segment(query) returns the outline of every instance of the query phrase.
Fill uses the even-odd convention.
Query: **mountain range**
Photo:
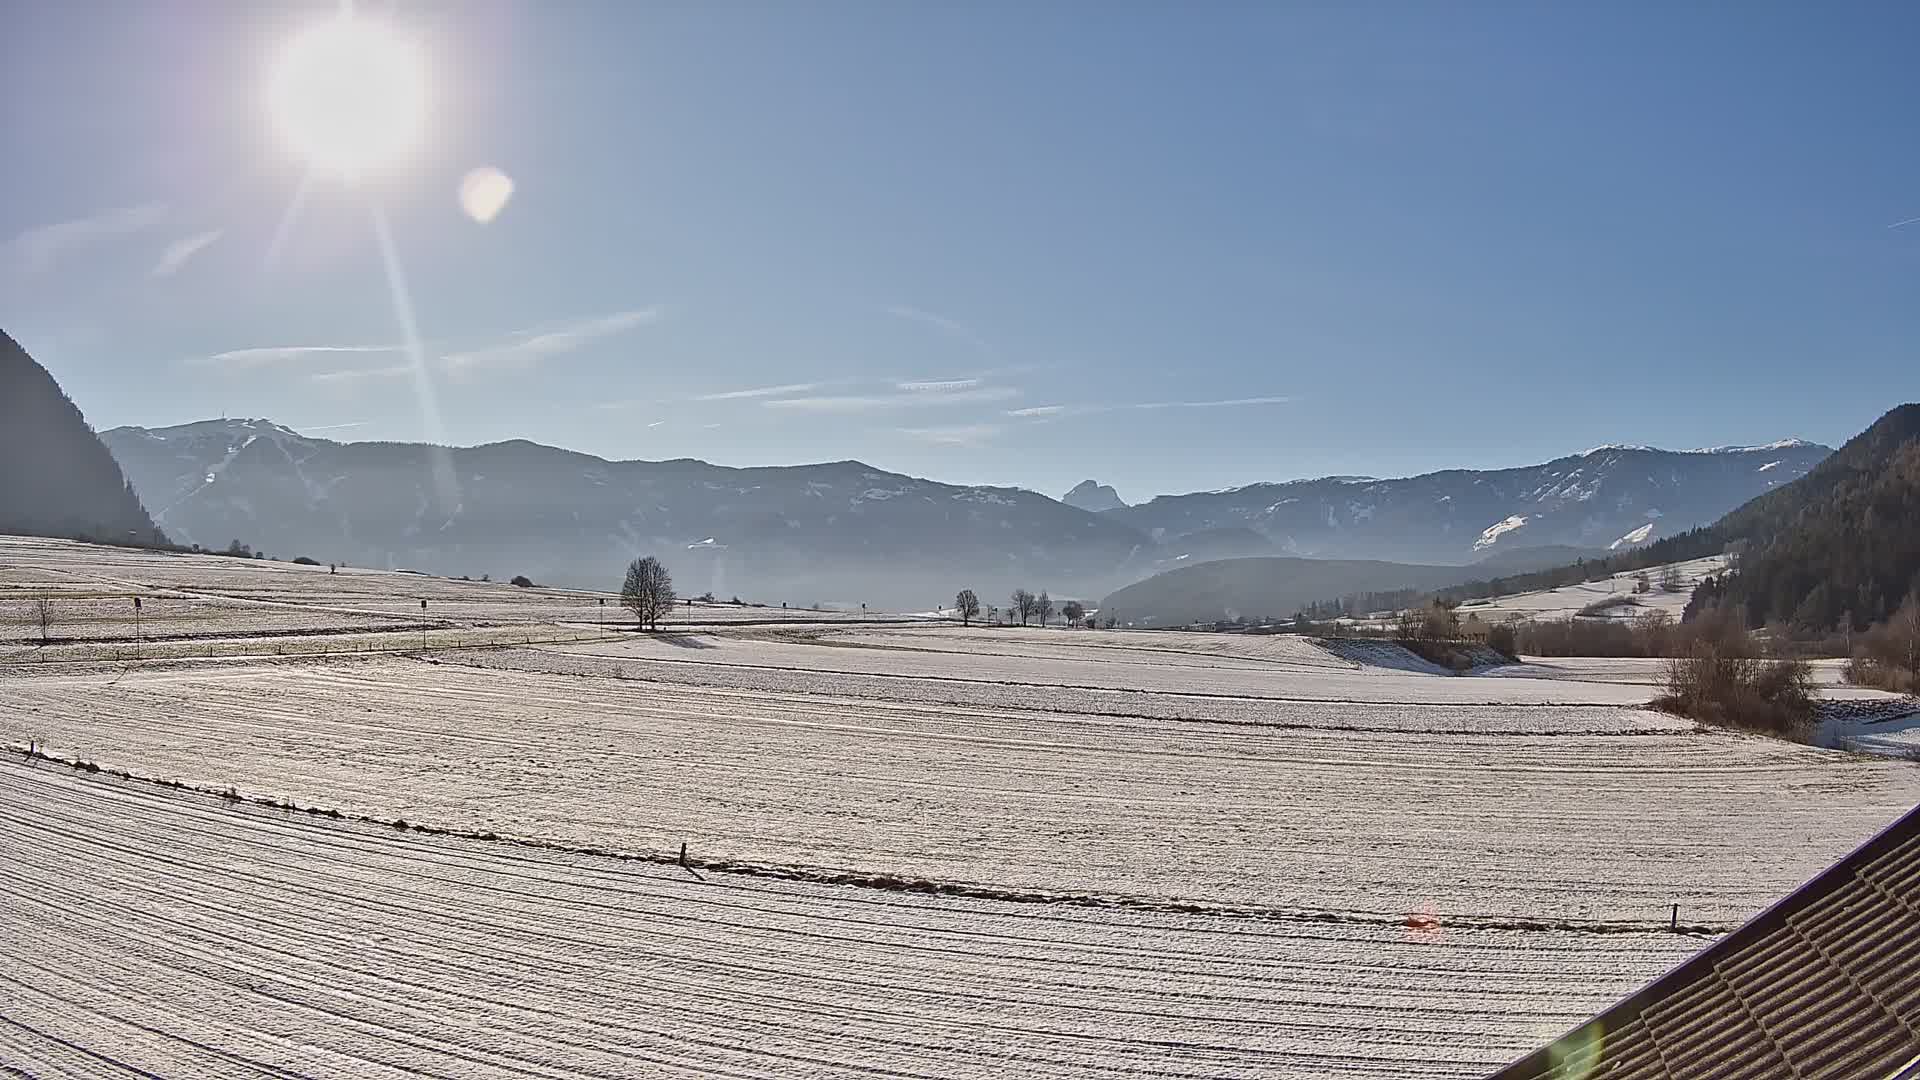
[[[273,554],[449,574],[529,575],[539,582],[606,587],[628,557],[655,553],[668,561],[680,591],[804,605],[824,603],[921,610],[945,603],[962,585],[996,597],[1019,585],[1092,598],[1166,570],[1218,559],[1292,555],[1462,565],[1521,549],[1563,544],[1580,550],[1638,545],[1664,533],[1696,526],[1804,472],[1830,451],[1803,441],[1686,452],[1607,446],[1533,467],[1483,472],[1458,469],[1399,480],[1335,477],[1169,496],[1094,512],[1018,488],[951,485],[885,471],[856,461],[736,469],[697,461],[615,461],[518,440],[465,449],[400,443],[343,443],[307,436],[263,419],[221,419],[162,428],[116,427],[101,436],[157,519],[177,540],[221,548],[235,538]],[[1103,502],[1112,489],[1090,482],[1075,491]]]
[[[1346,476],[1251,485],[1227,490],[1164,496],[1102,514],[1157,540],[1208,530],[1245,529],[1266,537],[1278,555],[1449,564],[1467,563],[1503,550],[1551,545],[1620,550],[1706,525],[1747,500],[1797,479],[1833,452],[1827,447],[1794,438],[1761,445],[1673,451],[1626,445],[1601,446],[1539,465],[1488,471],[1450,470],[1391,480]]]
[[[467,448],[315,439],[265,420],[213,420],[160,429],[115,428],[102,436],[155,511],[181,541],[222,548],[235,538],[276,555],[450,574],[528,575],[537,582],[612,588],[630,557],[654,553],[670,566],[678,591],[808,606],[817,603],[923,610],[946,604],[962,585],[1002,592],[1020,582],[1099,582],[1137,566],[1141,577],[1153,571],[1135,530],[1022,489],[943,484],[882,471],[855,461],[788,467],[730,468],[693,460],[618,462],[519,440]]]

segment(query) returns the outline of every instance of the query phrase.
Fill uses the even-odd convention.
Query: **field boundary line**
[[[1211,717],[1167,716],[1131,711],[1077,709],[1052,705],[1042,708],[1020,705],[985,706],[978,703],[947,699],[912,703],[937,707],[980,709],[1021,714],[1079,716],[1164,723],[1211,724],[1241,728],[1356,734],[1509,738],[1694,737],[1703,733],[1700,727],[1653,727],[1581,731],[1490,730],[1470,727],[1415,727],[1224,719]],[[737,689],[708,682],[625,675],[524,668],[491,668],[440,655],[425,657],[409,652],[401,657],[417,662],[483,671],[503,670],[536,675],[586,679],[611,678],[621,681],[707,689]],[[1295,704],[1414,707],[1416,703],[1321,699],[1238,698],[1232,696],[1090,687],[1098,692],[1126,695]],[[676,663],[671,659],[609,657],[603,654],[560,652],[536,648],[531,650],[549,655],[590,659],[614,664]],[[920,676],[900,676],[876,673],[862,677],[923,679],[932,682],[954,681],[970,685],[1040,685]],[[1603,710],[1654,711],[1641,704],[1587,704],[1555,707]],[[882,696],[841,691],[825,695],[803,690],[782,693],[890,701]],[[1510,703],[1438,703],[1439,708],[1506,708]],[[512,643],[498,646],[474,646],[464,651],[527,649]],[[734,666],[687,660],[683,662],[724,669]],[[784,668],[776,669],[805,675],[814,669]],[[1535,707],[1524,703],[1512,707]]]
[[[1057,682],[1043,683],[1006,679],[987,679],[967,676],[865,672],[768,664],[710,661],[660,656],[624,656],[601,653],[542,650],[569,657],[587,657],[607,661],[643,662],[729,669],[742,669],[923,682],[946,682],[1113,694],[1142,694],[1152,696],[1250,702],[1274,702],[1290,704],[1341,704],[1454,709],[1500,707],[1525,708],[1598,708],[1647,710],[1646,703],[1559,701],[1455,701],[1365,700],[1361,699],[1238,694],[1190,690],[1159,691]]]

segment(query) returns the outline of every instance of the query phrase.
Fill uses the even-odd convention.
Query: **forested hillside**
[[[1828,630],[1844,623],[1859,631],[1896,610],[1903,598],[1920,586],[1920,403],[1896,407],[1800,479],[1744,503],[1716,523],[1616,557],[1474,583],[1445,591],[1448,598],[1474,598],[1556,587],[1605,575],[1730,551],[1737,552],[1736,571],[1702,591],[1697,601],[1741,605],[1751,626],[1784,620],[1809,633]]]
[[[50,536],[150,544],[165,542],[112,457],[52,376],[9,336],[0,331],[0,533]]]
[[[1920,404],[1906,404],[1890,412],[1799,481],[1747,503],[1713,527],[1726,540],[1743,542],[1736,570],[1720,584],[1719,601],[1745,606],[1752,625],[1783,619],[1803,630],[1820,631],[1845,622],[1857,631],[1884,618],[1920,586]]]

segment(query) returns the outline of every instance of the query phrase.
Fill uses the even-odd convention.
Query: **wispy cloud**
[[[975,447],[983,445],[1001,434],[1002,427],[991,424],[960,425],[908,428],[895,429],[899,434],[922,441],[938,445]]]
[[[767,408],[796,411],[835,413],[871,412],[899,408],[919,408],[1003,401],[1019,396],[1021,391],[1014,387],[1000,386],[978,386],[947,392],[905,392],[877,395],[837,395],[771,399],[761,402]]]
[[[1270,395],[1228,399],[1197,401],[1171,401],[1120,403],[1053,404],[1008,410],[1003,414],[1008,417],[1035,420],[1132,410],[1200,409],[1244,407],[1289,403],[1296,399],[1289,396]]]
[[[1126,408],[1152,410],[1165,409],[1218,408],[1252,406],[1290,403],[1295,399],[1289,396],[1256,396],[1242,398],[1200,401],[1176,401],[1137,403],[1122,406]]]
[[[650,429],[659,427],[665,424],[666,420],[657,420],[647,424],[646,427]]]
[[[329,357],[404,352],[405,346],[396,344],[365,346],[281,346],[238,349],[200,357],[190,357],[187,362],[192,365],[244,369],[283,364],[304,364],[325,362]]]
[[[845,396],[818,396],[769,400],[762,402],[765,407],[774,409],[813,412],[860,412],[891,407],[897,403],[897,399],[886,397],[849,395]]]
[[[981,385],[982,380],[975,378],[957,378],[959,379],[904,381],[896,383],[895,389],[903,392],[916,393],[952,393],[977,387]]]
[[[625,311],[583,320],[541,332],[524,334],[509,342],[446,355],[442,361],[450,371],[459,372],[482,368],[524,369],[657,320],[661,314],[657,308]]]
[[[821,384],[815,383],[795,383],[780,385],[758,387],[696,395],[692,400],[701,401],[717,401],[747,399],[803,394],[815,389]]]
[[[331,385],[352,384],[372,380],[406,377],[412,373],[412,367],[405,364],[380,367],[338,370],[312,373],[307,376],[308,381],[321,385]]]
[[[154,202],[102,211],[87,217],[32,227],[17,234],[4,247],[5,263],[30,273],[45,272],[66,255],[101,241],[153,228],[164,223],[167,216],[167,206]]]
[[[159,260],[150,272],[150,276],[157,278],[169,277],[176,273],[194,256],[221,238],[223,230],[214,229],[196,233],[177,240],[165,248]]]
[[[994,347],[982,337],[962,322],[936,313],[904,305],[891,305],[883,309],[889,314],[899,318],[920,322],[934,327],[946,334],[964,342],[981,352],[989,354],[995,352]]]

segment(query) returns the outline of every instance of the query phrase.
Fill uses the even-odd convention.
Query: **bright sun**
[[[268,97],[272,118],[281,137],[315,166],[353,179],[396,159],[414,143],[424,125],[427,101],[425,67],[416,49],[388,29],[343,16],[307,29],[289,43],[272,69]]]

